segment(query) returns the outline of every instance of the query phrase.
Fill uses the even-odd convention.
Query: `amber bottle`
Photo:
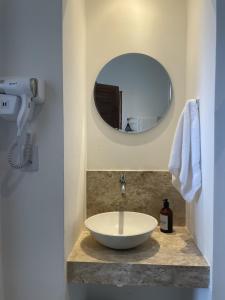
[[[163,207],[160,212],[160,228],[161,232],[166,233],[172,233],[173,231],[173,213],[171,209],[169,207],[169,203],[168,199],[164,199],[166,200],[163,200]]]

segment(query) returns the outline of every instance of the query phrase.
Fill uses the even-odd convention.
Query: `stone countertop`
[[[159,229],[155,230],[147,242],[136,248],[128,250],[113,250],[105,247],[96,242],[87,230],[83,230],[68,259],[67,264],[68,283],[106,284],[117,286],[167,286],[193,288],[207,288],[209,285],[209,278],[210,268],[195,244],[191,236],[188,232],[185,227],[175,227],[174,233],[170,234],[162,234]]]

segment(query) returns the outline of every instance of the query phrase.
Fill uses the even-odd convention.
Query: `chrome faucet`
[[[124,173],[120,175],[120,180],[121,194],[124,195],[125,195],[126,191],[126,178]]]

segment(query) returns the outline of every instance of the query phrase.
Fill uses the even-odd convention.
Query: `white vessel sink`
[[[149,237],[152,231],[156,228],[158,224],[157,220],[153,217],[149,215],[141,213],[133,212],[128,212],[110,212],[98,214],[86,219],[85,226],[89,229],[96,240],[103,245],[115,249],[126,249],[133,248],[141,244],[146,241]]]

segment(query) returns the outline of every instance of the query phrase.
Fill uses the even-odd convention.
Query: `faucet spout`
[[[120,181],[121,193],[123,196],[126,192],[126,179],[125,174],[123,174],[120,176]]]

